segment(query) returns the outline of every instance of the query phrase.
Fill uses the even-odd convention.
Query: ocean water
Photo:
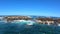
[[[0,34],[60,34],[60,26],[49,25],[37,24],[30,25],[26,25],[26,23],[8,23],[0,22]]]

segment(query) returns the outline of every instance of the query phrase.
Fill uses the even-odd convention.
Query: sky
[[[60,17],[60,0],[0,0],[0,15],[32,15],[45,16],[53,16]]]

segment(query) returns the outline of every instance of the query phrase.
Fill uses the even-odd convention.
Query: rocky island
[[[28,16],[0,16],[0,21],[3,20],[8,23],[9,22],[11,22],[15,20],[29,20],[37,22],[35,23],[44,24],[51,25],[52,24],[56,25],[60,24],[60,18],[56,17],[56,18],[49,17],[45,17],[37,16],[39,17],[34,16],[36,17]]]

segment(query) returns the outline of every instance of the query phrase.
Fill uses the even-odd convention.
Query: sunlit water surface
[[[13,23],[8,23],[0,22],[0,34],[60,34],[60,26],[49,25],[51,26],[47,25],[39,24],[35,23],[32,25],[27,25],[27,23],[25,22]]]

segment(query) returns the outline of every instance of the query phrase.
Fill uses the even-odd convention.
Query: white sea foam
[[[60,24],[57,25],[60,26]]]
[[[11,23],[24,23],[24,22],[28,25],[32,25],[36,22],[29,20],[15,20]]]

